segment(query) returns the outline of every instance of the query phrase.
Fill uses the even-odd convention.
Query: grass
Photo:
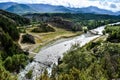
[[[61,38],[67,38],[76,36],[81,34],[83,32],[75,32],[64,30],[65,29],[56,28],[56,31],[55,32],[51,32],[46,34],[45,33],[41,34],[38,35],[41,37],[42,42],[40,41],[42,44],[43,45],[39,45],[35,50],[34,48],[33,52],[38,53],[41,48],[47,44],[52,42]],[[37,43],[39,43],[39,40],[37,40]]]
[[[70,37],[75,35],[79,33],[78,31],[78,33],[76,32],[77,33],[73,32],[64,30],[65,29],[56,28],[56,31],[54,32],[48,33],[50,34],[46,34],[40,35],[42,34],[38,35],[41,36],[43,42],[50,41],[52,39],[54,39],[62,37]]]
[[[107,35],[103,35],[93,40],[93,42],[98,42],[99,41],[103,42],[106,41]]]

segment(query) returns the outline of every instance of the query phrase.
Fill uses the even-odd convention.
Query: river
[[[62,58],[64,53],[68,51],[69,51],[72,46],[73,45],[77,43],[78,44],[80,44],[80,48],[81,47],[88,43],[94,39],[101,36],[102,34],[103,29],[104,31],[105,26],[101,26],[97,28],[92,30],[93,31],[99,32],[98,33],[98,35],[91,34],[90,32],[85,33],[79,36],[73,37],[74,38],[64,39],[58,40],[51,44],[47,45],[40,50],[38,54],[36,54],[35,58],[34,56],[34,61],[28,64],[24,70],[23,70],[19,73],[18,80],[28,80],[25,78],[25,74],[29,72],[27,71],[33,70],[33,72],[32,79],[30,80],[36,80],[36,77],[39,77],[41,73],[42,73],[44,69],[47,69],[49,74],[50,74],[52,69],[51,68],[53,64],[56,64],[57,66],[58,62],[58,58]],[[119,24],[117,23],[112,23],[114,24],[110,24],[108,25]]]

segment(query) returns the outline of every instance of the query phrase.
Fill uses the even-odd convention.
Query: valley
[[[20,73],[20,79],[25,79],[24,75],[25,77],[25,73],[27,73],[27,71],[32,70],[33,70],[34,74],[33,73],[33,78],[31,78],[35,80],[37,76],[38,77],[40,74],[42,69],[43,71],[45,68],[48,69],[50,75],[51,73],[51,69],[54,63],[55,64],[57,65],[58,63],[58,59],[63,57],[63,53],[67,52],[72,46],[73,45],[77,44],[79,45],[80,43],[80,46],[84,46],[85,44],[98,37],[100,36],[98,35],[93,36],[95,35],[93,35],[87,36],[91,33],[86,33],[88,34],[83,34],[80,36],[65,40],[66,41],[60,41],[62,42],[56,41],[58,42],[60,42],[53,45],[51,43],[51,46],[45,47],[44,46],[42,50],[41,48],[41,51],[37,54],[36,55],[34,58],[34,61],[27,66],[25,70]],[[101,32],[104,28],[105,27],[101,27]],[[54,52],[53,50],[54,48]],[[23,74],[24,76],[22,76]]]
[[[69,4],[67,8],[65,5],[41,4],[43,3],[30,3],[4,2],[0,4],[0,80],[116,80],[120,78],[120,11],[117,11],[118,7],[120,7],[110,3],[108,5],[112,8],[108,9],[101,8],[98,6],[91,5],[83,7],[73,7]],[[113,6],[115,8],[117,10],[113,10]],[[101,5],[103,4],[98,4]]]

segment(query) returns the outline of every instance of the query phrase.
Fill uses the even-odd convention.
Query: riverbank
[[[69,38],[70,38],[81,35],[83,32],[78,32],[71,34],[67,35],[67,34],[56,36],[55,38],[51,38],[51,39],[43,43],[38,45],[33,51],[32,49],[33,52],[38,53],[42,47],[47,46],[45,45],[51,44],[60,39]]]

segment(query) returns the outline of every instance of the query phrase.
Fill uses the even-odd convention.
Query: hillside
[[[26,18],[24,18],[21,16],[17,15],[13,13],[8,12],[0,9],[0,14],[5,16],[13,20],[13,22],[14,20],[16,24],[19,25],[23,25],[30,24],[30,20]]]
[[[0,11],[0,26],[6,33],[10,33],[9,34],[12,38],[14,40],[19,38],[19,34],[18,36],[19,33],[17,29],[17,26],[30,24],[30,20],[28,19],[15,14],[11,13],[1,10]]]
[[[11,73],[18,73],[21,68],[24,68],[27,63],[28,58],[24,51],[21,49],[17,42],[17,41],[19,38],[19,32],[17,28],[18,25],[30,24],[28,23],[30,22],[26,23],[25,23],[28,19],[21,17],[18,15],[13,14],[2,10],[0,10],[0,75],[1,73],[0,78],[2,80],[6,80],[4,79],[11,80],[16,80],[16,78],[13,74],[12,76]],[[2,69],[2,73],[1,71]]]
[[[87,14],[83,13],[85,14],[80,13],[82,14],[77,13],[79,14],[65,13],[36,13],[34,14],[30,14],[22,15],[25,17],[31,19],[32,22],[39,22],[37,23],[41,22],[45,22],[53,24],[58,26],[59,27],[72,30],[74,31],[81,30],[81,27],[86,26],[89,28],[87,29],[92,29],[97,27],[103,25],[110,23],[112,23],[120,21],[120,16],[103,15],[97,14],[93,14],[85,13]]]

